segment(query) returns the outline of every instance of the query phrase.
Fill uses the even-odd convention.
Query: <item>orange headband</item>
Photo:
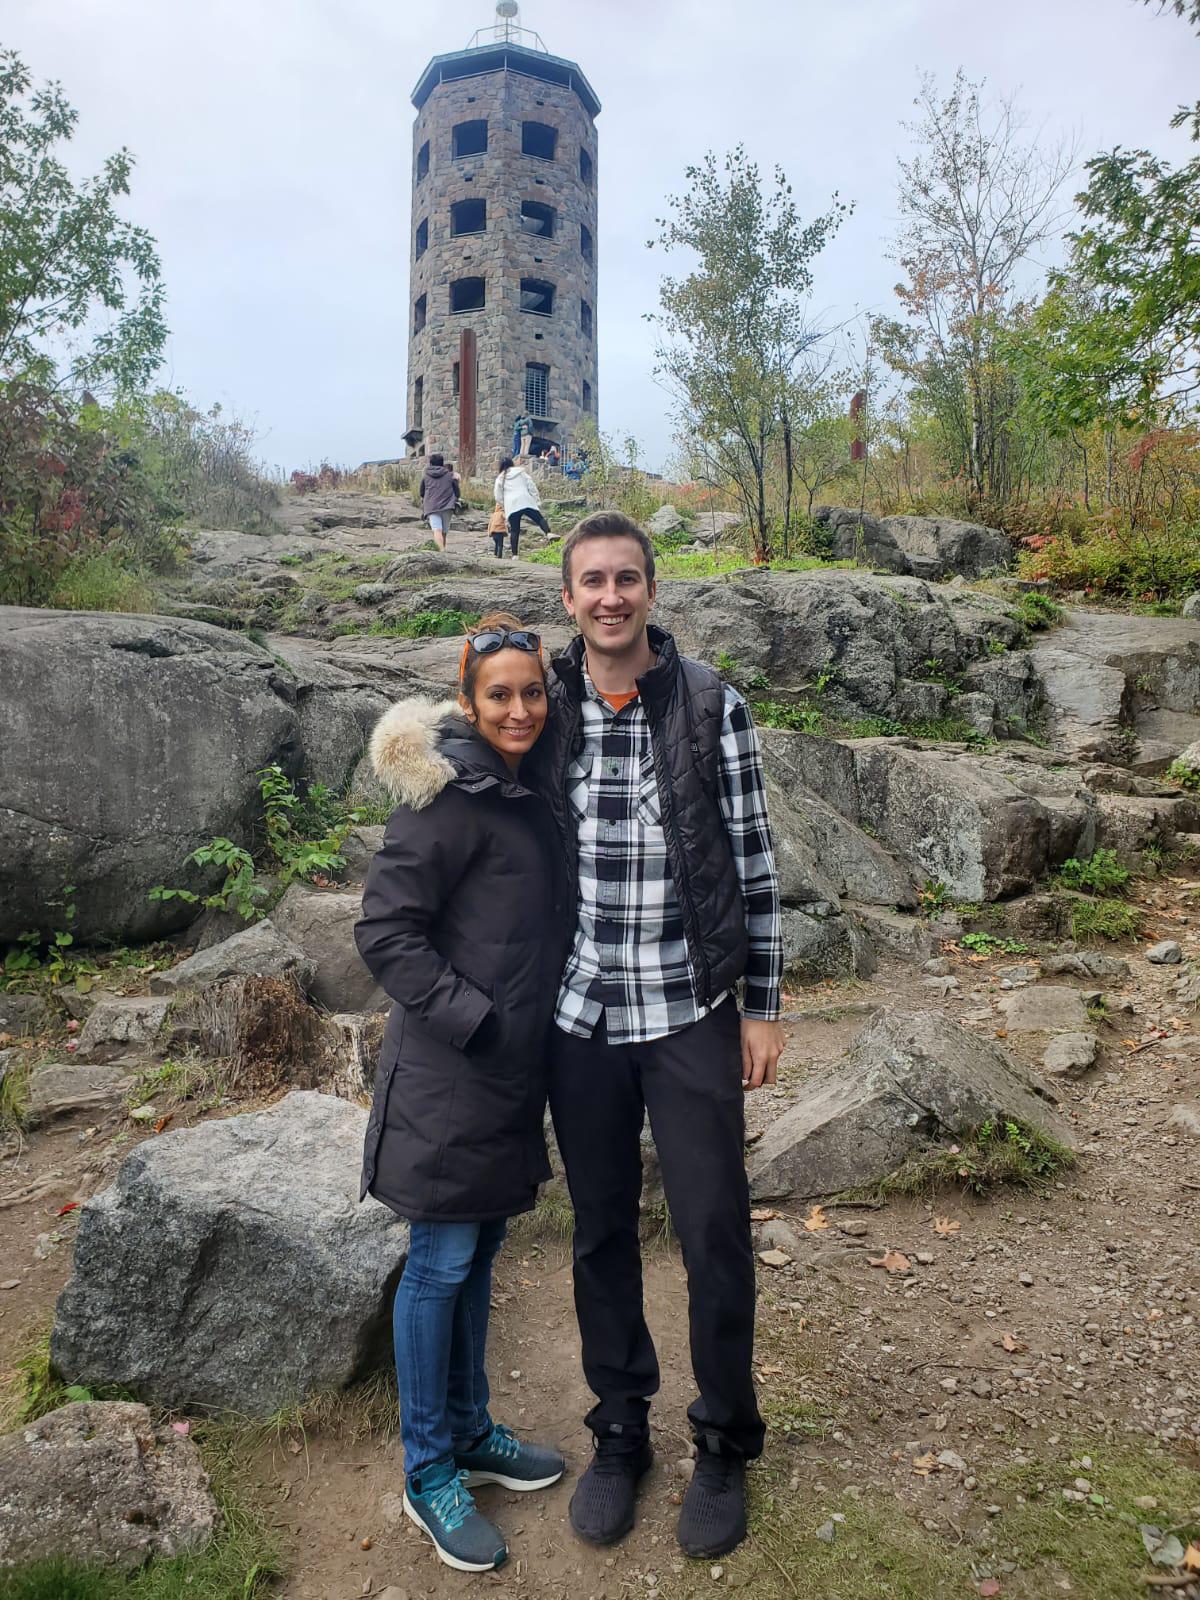
[[[461,688],[464,680],[466,666],[473,636],[468,634],[465,639],[460,658],[458,673],[458,680]],[[545,672],[544,657],[540,641],[536,654],[544,676]],[[480,631],[495,631],[490,629]]]

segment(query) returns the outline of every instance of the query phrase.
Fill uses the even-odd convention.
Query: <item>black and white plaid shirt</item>
[[[603,1014],[610,1043],[645,1042],[678,1030],[700,1019],[725,996],[702,1004],[687,945],[681,908],[669,866],[651,750],[650,729],[640,697],[616,711],[599,695],[585,671],[581,717],[582,747],[569,768],[567,790],[576,823],[579,867],[578,922],[557,1001],[555,1022],[568,1033],[590,1037]],[[742,1011],[748,1018],[777,1019],[783,962],[778,884],[768,824],[759,745],[748,707],[740,694],[726,685],[719,753],[719,806],[729,836],[745,907],[749,946]]]

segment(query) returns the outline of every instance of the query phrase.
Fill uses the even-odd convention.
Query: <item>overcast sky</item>
[[[81,118],[69,161],[80,174],[122,144],[138,159],[126,212],[158,239],[169,294],[166,380],[206,406],[217,399],[258,425],[261,457],[288,470],[327,458],[340,464],[403,453],[412,88],[430,55],[464,47],[473,31],[494,21],[489,0],[3,0],[0,42],[20,50],[36,79],[59,78]],[[525,0],[521,20],[555,53],[578,61],[598,94],[600,423],[607,432],[637,435],[656,465],[671,448],[667,401],[652,379],[652,333],[642,316],[654,308],[662,256],[645,248],[666,195],[679,189],[687,164],[741,141],[764,167],[782,164],[807,215],[823,210],[835,189],[857,209],[819,261],[813,309],[832,321],[893,306],[896,271],[885,252],[895,225],[896,162],[920,69],[948,83],[958,65],[999,94],[1018,93],[1033,129],[1049,140],[1077,138],[1081,157],[1119,143],[1183,159],[1195,149],[1167,124],[1175,106],[1197,94],[1200,43],[1182,21],[1130,0],[1011,0],[989,7],[962,0]]]

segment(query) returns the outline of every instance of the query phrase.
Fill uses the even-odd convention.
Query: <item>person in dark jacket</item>
[[[733,1548],[746,1534],[744,1462],[760,1454],[764,1437],[752,1373],[755,1280],[743,1146],[743,1092],[773,1083],[784,1036],[778,1020],[782,963],[779,898],[756,733],[745,700],[710,668],[680,656],[670,635],[647,623],[655,595],[653,546],[639,525],[616,511],[587,516],[566,539],[562,559],[564,603],[581,634],[553,664],[550,720],[529,772],[554,812],[574,893],[577,926],[558,992],[550,1053],[550,1104],[574,1209],[574,1287],[585,1375],[597,1401],[587,1418],[597,1450],[570,1503],[571,1523],[579,1537],[602,1546],[621,1538],[634,1524],[637,1482],[650,1467],[649,1398],[660,1386],[657,1359],[643,1313],[638,1225],[643,1117],[648,1113],[669,1207],[688,1271],[692,1367],[698,1391],[688,1413],[698,1454],[678,1523],[678,1541],[688,1555],[709,1560]]]
[[[451,464],[445,463],[442,453],[432,453],[419,486],[423,514],[429,522],[435,543],[443,551],[446,546],[446,537],[450,529],[451,515],[459,499],[461,490],[460,481]]]
[[[365,1142],[362,1188],[411,1222],[410,1253],[396,1296],[393,1316],[406,1478],[404,1510],[433,1540],[442,1561],[462,1571],[486,1571],[501,1564],[507,1552],[501,1533],[477,1511],[468,1488],[474,1482],[497,1482],[512,1490],[542,1489],[560,1478],[565,1464],[559,1452],[521,1441],[491,1418],[484,1358],[493,1265],[509,1217],[533,1207],[539,1183],[550,1175],[543,1130],[546,1089],[545,1041],[564,951],[563,878],[546,805],[520,782],[520,763],[545,726],[547,700],[540,640],[508,615],[484,618],[464,643],[459,702],[410,699],[389,709],[373,732],[370,751],[375,771],[398,801],[367,877],[356,939],[363,960],[394,1001],[382,1048]]]

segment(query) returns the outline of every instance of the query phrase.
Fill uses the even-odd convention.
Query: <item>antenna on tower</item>
[[[495,7],[496,21],[492,28],[476,30],[467,48],[484,48],[490,45],[511,43],[521,47],[535,49],[548,53],[545,44],[535,31],[525,28],[519,22],[519,0],[498,0]]]

